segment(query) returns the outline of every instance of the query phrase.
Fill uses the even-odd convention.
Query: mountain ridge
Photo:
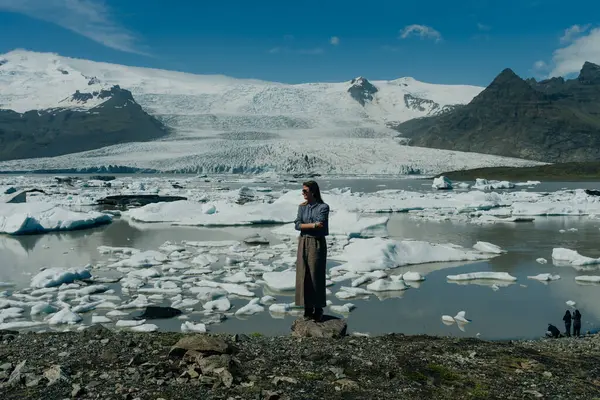
[[[408,139],[410,145],[442,149],[474,152],[529,159],[546,162],[581,162],[596,161],[600,159],[600,67],[592,63],[586,62],[576,79],[553,78],[541,81],[532,79],[524,80],[509,69],[503,70],[490,84],[469,103],[443,115],[421,118],[404,122],[394,127],[404,137]]]

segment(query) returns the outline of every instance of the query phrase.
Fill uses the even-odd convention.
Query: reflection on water
[[[487,225],[483,226],[448,221],[438,222],[414,219],[408,214],[392,215],[388,228],[391,238],[423,240],[440,243],[451,243],[471,247],[478,241],[492,242],[509,252],[487,261],[472,262],[437,263],[400,268],[393,273],[417,271],[426,276],[426,280],[405,291],[384,293],[365,299],[340,300],[332,295],[328,297],[336,304],[354,303],[357,307],[348,317],[351,330],[376,334],[395,332],[410,334],[424,333],[444,335],[473,336],[480,333],[482,338],[492,339],[542,336],[549,322],[560,327],[567,300],[574,300],[583,315],[582,331],[598,327],[600,319],[600,285],[576,284],[574,277],[583,274],[600,275],[600,271],[594,267],[580,273],[571,267],[556,267],[551,262],[552,248],[566,247],[591,257],[600,257],[598,242],[600,221],[581,217],[537,217],[533,223]],[[14,282],[20,287],[28,285],[32,275],[44,267],[79,267],[106,259],[96,251],[100,245],[133,247],[143,250],[156,249],[166,241],[238,240],[257,232],[278,244],[269,227],[204,228],[174,227],[164,224],[131,224],[117,219],[113,224],[89,230],[66,233],[16,237],[0,236],[0,281]],[[287,334],[294,316],[272,316],[266,311],[243,319],[232,316],[224,323],[209,326],[210,331],[248,333]],[[476,271],[507,272],[518,278],[518,282],[448,282],[445,276]],[[430,182],[417,180],[403,181],[376,180],[358,185],[355,190],[379,190],[396,186],[422,186]],[[464,332],[455,324],[447,326],[442,323],[441,315],[454,315],[463,309],[472,322],[464,326]],[[562,279],[549,283],[539,282],[526,278],[541,273],[559,274]],[[156,323],[163,329],[179,330],[182,321],[176,319]],[[276,293],[277,302],[293,302],[293,293]],[[355,186],[352,181],[342,181],[323,184],[338,187]],[[341,286],[350,286],[350,281],[343,281],[330,288],[335,294]],[[247,303],[247,299],[231,299],[236,308]],[[535,261],[542,256],[550,262],[544,266]],[[199,321],[203,316],[192,312],[190,320]],[[256,289],[256,295],[268,294],[268,290]],[[577,228],[577,232],[569,232],[568,228]],[[92,317],[88,313],[86,323]],[[588,187],[597,187],[593,182]]]

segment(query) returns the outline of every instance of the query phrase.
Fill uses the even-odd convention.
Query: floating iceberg
[[[400,266],[435,262],[466,261],[485,260],[497,256],[497,254],[485,253],[449,244],[437,244],[421,241],[398,241],[380,238],[370,239],[351,239],[350,244],[345,247],[342,254],[330,258],[347,262],[331,269],[332,273],[340,270],[358,272],[368,272],[396,268]]]
[[[577,251],[572,250],[564,248],[554,248],[552,254],[553,264],[560,266],[584,266],[600,264],[600,258],[597,259],[580,255]]]
[[[555,275],[548,273],[544,273],[533,276],[528,276],[528,279],[536,280],[541,281],[547,282],[548,281],[554,281],[560,279],[560,275]]]
[[[453,187],[452,183],[450,179],[444,176],[440,176],[433,179],[432,187],[435,189],[440,190],[449,190],[453,188]]]
[[[73,268],[69,269],[59,268],[48,268],[38,273],[32,280],[30,286],[33,288],[44,288],[57,287],[64,284],[68,284],[78,280],[82,280],[91,278],[91,273],[86,269],[79,269]]]
[[[469,273],[454,275],[448,275],[446,279],[453,281],[458,281],[481,280],[488,280],[511,281],[515,281],[518,279],[505,272],[493,272],[485,271],[483,272],[477,272]]]
[[[112,216],[97,212],[76,212],[67,210],[53,204],[49,204],[45,202],[38,202],[34,203],[26,203],[12,204],[0,203],[0,233],[4,233],[12,235],[43,233],[54,231],[66,231],[84,229],[110,223],[112,220]]]

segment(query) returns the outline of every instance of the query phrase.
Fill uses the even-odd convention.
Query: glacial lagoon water
[[[542,336],[548,323],[552,323],[562,329],[562,316],[568,307],[564,302],[574,300],[583,315],[582,331],[595,330],[600,324],[600,286],[577,284],[573,278],[584,273],[571,268],[552,265],[552,249],[556,247],[575,249],[586,256],[600,257],[600,220],[587,217],[537,217],[531,223],[480,225],[454,221],[432,221],[413,217],[409,214],[393,214],[388,224],[389,237],[393,239],[412,239],[438,243],[450,243],[470,247],[478,241],[490,242],[499,246],[508,252],[488,261],[426,264],[399,268],[393,272],[418,271],[427,278],[417,286],[402,292],[393,292],[372,296],[367,300],[354,299],[341,300],[329,295],[334,304],[353,303],[357,308],[347,316],[351,331],[373,334],[396,332],[408,334],[430,334],[469,337],[477,336],[488,339],[533,338]],[[117,219],[112,224],[92,229],[72,232],[12,237],[0,235],[0,281],[15,282],[17,288],[28,286],[32,276],[44,267],[78,267],[105,261],[109,257],[98,253],[98,246],[132,247],[142,250],[156,249],[166,241],[240,240],[254,233],[259,233],[276,245],[281,240],[272,233],[273,226],[203,228],[172,226],[168,224],[139,224]],[[231,316],[224,323],[208,326],[214,332],[261,333],[266,335],[287,334],[294,317],[289,315],[276,318],[267,311],[246,317]],[[349,187],[356,191],[370,192],[385,189],[430,190],[430,180],[341,180],[322,181],[322,188]],[[476,271],[508,272],[519,279],[513,283],[485,282],[451,283],[445,276]],[[523,190],[546,191],[567,188],[598,188],[597,182],[579,183],[546,183]],[[471,321],[462,332],[456,325],[446,326],[441,321],[441,315],[454,315],[463,309]],[[180,330],[181,319],[151,321],[164,330]],[[541,273],[560,274],[561,280],[545,283],[526,278]],[[275,293],[278,302],[293,302],[293,293]],[[199,322],[203,316],[198,312],[187,313],[190,321]],[[247,303],[247,299],[232,299],[234,310]],[[257,297],[272,292],[262,287],[256,290]],[[334,284],[330,289],[334,293],[347,282]],[[89,324],[92,313],[86,313],[83,322]],[[548,259],[547,265],[535,261],[540,257]],[[113,285],[119,295],[120,286]],[[200,303],[194,307],[202,311]],[[100,275],[111,275],[103,271]]]

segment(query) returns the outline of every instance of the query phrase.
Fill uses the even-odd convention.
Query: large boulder
[[[347,331],[347,324],[345,320],[329,316],[325,316],[322,322],[316,322],[313,320],[309,320],[299,319],[295,320],[292,326],[292,335],[299,337],[309,337],[332,338],[340,338],[345,336]]]
[[[232,346],[222,339],[208,335],[202,334],[191,335],[181,338],[171,349],[169,355],[176,357],[181,357],[189,351],[193,352],[202,353],[203,355],[216,354],[214,355],[223,354],[229,354],[233,352]]]

